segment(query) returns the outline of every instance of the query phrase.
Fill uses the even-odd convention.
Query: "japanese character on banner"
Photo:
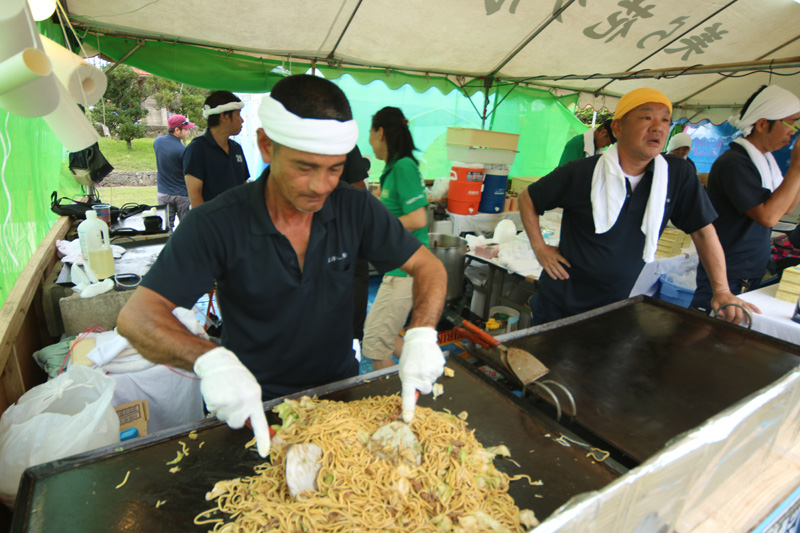
[[[685,21],[690,17],[686,16],[681,16],[669,22],[670,25],[676,25],[672,30],[668,32],[665,30],[659,30],[651,33],[641,38],[637,44],[637,47],[641,49],[645,49],[645,42],[651,37],[658,36],[658,42],[665,40],[671,36],[685,24]]]
[[[584,28],[583,33],[588,37],[594,39],[602,39],[608,37],[605,42],[607,43],[619,36],[626,37],[632,25],[641,18],[649,18],[655,15],[650,11],[655,7],[655,4],[645,5],[640,5],[646,0],[621,0],[616,4],[625,10],[623,17],[623,10],[619,10],[608,15],[606,22],[599,22],[593,25]],[[607,23],[607,27],[602,28],[600,27]]]
[[[487,16],[495,13],[499,11],[503,6],[506,0],[484,0],[485,7]],[[520,0],[511,0],[509,8],[509,13],[514,15]]]
[[[706,48],[712,43],[716,41],[721,40],[723,35],[729,33],[727,30],[718,30],[722,23],[716,23],[711,26],[705,28],[701,34],[680,39],[679,42],[685,46],[678,48],[668,48],[663,51],[671,54],[683,52],[681,60],[685,61],[694,53],[699,54],[703,54]]]

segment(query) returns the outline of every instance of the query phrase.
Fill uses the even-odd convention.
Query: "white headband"
[[[240,110],[244,107],[244,103],[240,101],[234,101],[211,108],[210,106],[206,105],[203,106],[202,114],[203,118],[207,118],[212,115],[221,114],[229,111]]]
[[[770,85],[758,94],[747,109],[743,117],[734,116],[728,119],[733,126],[742,131],[745,137],[751,133],[752,128],[759,119],[777,120],[786,118],[800,112],[800,100],[792,93],[776,85]]]
[[[683,147],[692,147],[692,139],[687,133],[681,132],[673,136],[670,140],[667,147],[667,153],[671,152],[676,149]]]
[[[297,150],[310,153],[325,155],[341,155],[349,153],[355,146],[358,138],[358,127],[354,119],[343,122],[333,119],[316,119],[302,118],[290,112],[278,101],[267,94],[262,98],[258,113],[264,131],[271,140],[281,145]]]

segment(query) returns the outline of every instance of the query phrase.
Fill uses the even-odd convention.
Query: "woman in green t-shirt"
[[[408,127],[408,122],[400,109],[393,107],[385,107],[376,113],[372,120],[369,142],[377,158],[387,162],[380,179],[381,191],[381,201],[423,245],[428,246],[427,212],[427,199],[424,182],[413,153],[416,149]],[[412,293],[413,280],[399,268],[385,274],[364,326],[363,355],[372,360],[374,369],[384,368],[394,364],[392,356],[401,354],[402,340],[398,337],[413,306]]]

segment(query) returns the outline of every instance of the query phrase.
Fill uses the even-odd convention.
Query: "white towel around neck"
[[[595,128],[591,128],[583,133],[584,147],[584,152],[588,158],[596,154],[596,150],[594,140],[594,136]]]
[[[773,192],[783,182],[783,176],[772,153],[763,153],[759,150],[749,141],[742,136],[732,141],[741,146],[746,150],[748,155],[753,162],[761,177],[762,187]]]
[[[610,230],[617,220],[627,195],[626,179],[619,161],[618,147],[616,143],[608,147],[598,161],[593,172],[591,188],[591,198],[593,217],[596,233],[601,234]],[[645,243],[643,251],[643,260],[648,263],[654,261],[665,207],[668,179],[668,164],[663,156],[659,155],[655,157],[653,177],[650,193],[643,219],[641,229],[645,236]]]

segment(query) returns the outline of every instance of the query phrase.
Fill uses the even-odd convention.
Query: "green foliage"
[[[148,92],[154,96],[158,106],[166,108],[172,113],[184,114],[189,120],[197,125],[198,129],[205,129],[207,120],[202,117],[202,106],[207,96],[207,91],[194,87],[163,78],[153,76],[147,79]]]
[[[590,125],[592,124],[592,120],[595,109],[590,106],[586,106],[585,108],[575,110],[575,116],[585,124]],[[612,113],[605,107],[597,111],[596,125],[602,124],[605,120],[613,118],[613,111]]]
[[[94,106],[90,111],[90,119],[94,122],[103,122],[113,134],[126,142],[128,147],[132,149],[131,140],[144,137],[145,129],[138,122],[147,114],[141,103],[147,96],[144,80],[129,66],[121,64],[111,71],[111,66],[103,67],[108,82],[108,86],[104,96],[105,103]]]

